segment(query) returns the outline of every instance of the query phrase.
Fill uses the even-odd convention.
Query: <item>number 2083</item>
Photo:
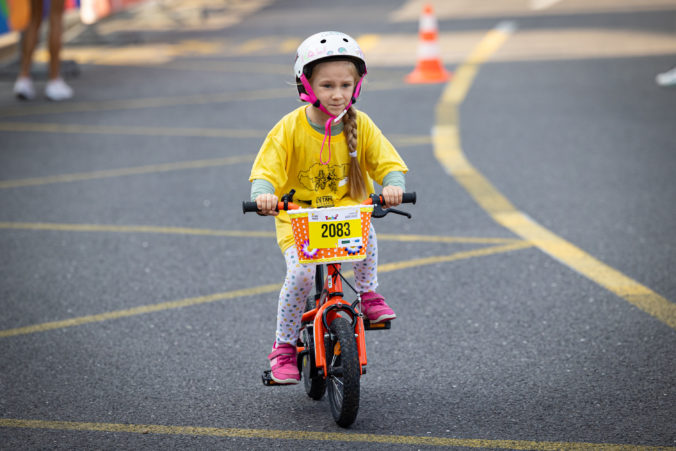
[[[325,223],[321,224],[321,235],[323,238],[346,237],[350,236],[350,222],[337,222],[335,223]]]

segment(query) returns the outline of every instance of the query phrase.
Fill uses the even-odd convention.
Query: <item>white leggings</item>
[[[301,321],[307,298],[314,294],[313,290],[315,286],[315,264],[300,264],[296,247],[292,246],[284,254],[287,267],[286,277],[280,293],[278,307],[276,337],[276,343],[285,343],[296,344],[298,338]],[[375,291],[378,285],[377,278],[377,238],[373,226],[370,227],[365,259],[353,264],[356,289],[361,293]]]

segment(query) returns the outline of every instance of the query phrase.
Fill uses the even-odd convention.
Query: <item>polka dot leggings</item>
[[[276,343],[288,343],[295,344],[298,338],[302,314],[308,297],[313,294],[316,266],[312,264],[300,264],[296,247],[292,246],[284,254],[287,267],[287,271],[284,283],[280,293],[278,307],[276,337]],[[365,259],[353,264],[356,289],[361,293],[373,291],[377,288],[377,238],[373,226],[370,227]]]

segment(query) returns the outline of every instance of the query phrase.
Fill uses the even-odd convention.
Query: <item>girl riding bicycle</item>
[[[353,107],[359,95],[363,79],[367,72],[364,56],[356,41],[344,33],[329,31],[311,35],[298,47],[294,68],[300,99],[308,103],[285,115],[271,130],[261,147],[250,174],[252,201],[256,201],[260,214],[275,216],[277,241],[286,260],[287,272],[279,298],[275,341],[269,358],[272,379],[279,384],[296,384],[300,379],[296,358],[296,345],[306,300],[314,288],[315,265],[300,264],[288,213],[277,211],[278,199],[295,189],[294,203],[310,208],[356,205],[374,192],[373,181],[383,186],[382,193],[388,207],[401,204],[405,186],[404,174],[409,170],[396,150],[368,116]],[[377,292],[377,241],[375,231],[371,225],[365,259],[354,264],[355,281],[362,300],[362,313],[373,323],[393,320],[397,316]]]

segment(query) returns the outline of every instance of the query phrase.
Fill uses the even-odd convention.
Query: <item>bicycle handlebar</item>
[[[416,192],[411,192],[407,193],[403,193],[402,199],[402,203],[408,203],[415,204],[416,202]]]
[[[379,195],[373,194],[361,204],[368,205],[384,205],[384,200],[382,194]],[[300,209],[300,206],[291,202],[285,201],[280,201],[278,204],[278,211]],[[258,212],[257,202],[247,201],[243,201],[242,204],[243,213],[252,212]],[[403,193],[402,199],[402,203],[409,203],[416,204],[416,192],[409,192],[407,193]]]
[[[248,201],[243,201],[242,204],[243,213],[252,212],[257,212],[258,210],[257,204],[256,202]]]

